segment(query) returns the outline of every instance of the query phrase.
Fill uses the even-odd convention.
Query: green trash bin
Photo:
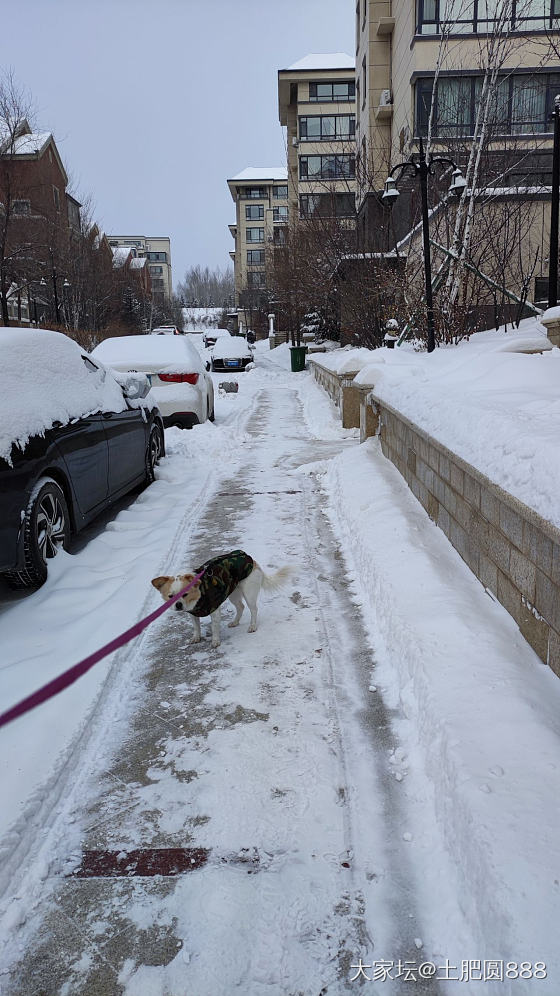
[[[292,372],[297,372],[305,369],[305,359],[307,352],[307,346],[290,346],[291,362],[291,368]]]

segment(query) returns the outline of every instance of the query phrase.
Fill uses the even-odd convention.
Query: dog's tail
[[[270,590],[274,591],[282,587],[287,584],[291,577],[297,573],[297,568],[288,565],[281,568],[271,575],[268,575],[263,572],[262,588],[266,591]]]

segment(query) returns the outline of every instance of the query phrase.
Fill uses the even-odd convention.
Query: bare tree
[[[231,267],[210,269],[208,266],[204,267],[197,265],[187,270],[184,280],[178,284],[178,295],[185,307],[221,307],[233,302],[234,290],[234,284],[233,271]]]

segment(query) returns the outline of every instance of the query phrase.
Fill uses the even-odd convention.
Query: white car
[[[230,334],[227,329],[219,328],[212,328],[205,333],[203,337],[203,343],[206,348],[214,346],[218,338],[226,336],[230,338]]]
[[[133,335],[106,339],[97,346],[92,354],[105,364],[118,371],[144,372],[150,379],[152,394],[163,417],[164,425],[188,428],[207,420],[214,421],[214,391],[212,379],[200,354],[186,336],[172,336]]]

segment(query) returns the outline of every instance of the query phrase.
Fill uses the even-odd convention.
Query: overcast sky
[[[354,52],[354,0],[81,0],[18,0],[3,12],[3,37],[10,38],[9,63],[17,79],[35,97],[37,129],[52,131],[78,197],[93,194],[96,218],[108,234],[170,235],[174,284],[195,264],[228,266],[233,242],[227,226],[236,219],[226,180],[248,166],[285,165],[284,136],[278,120],[277,73],[309,53]]]

